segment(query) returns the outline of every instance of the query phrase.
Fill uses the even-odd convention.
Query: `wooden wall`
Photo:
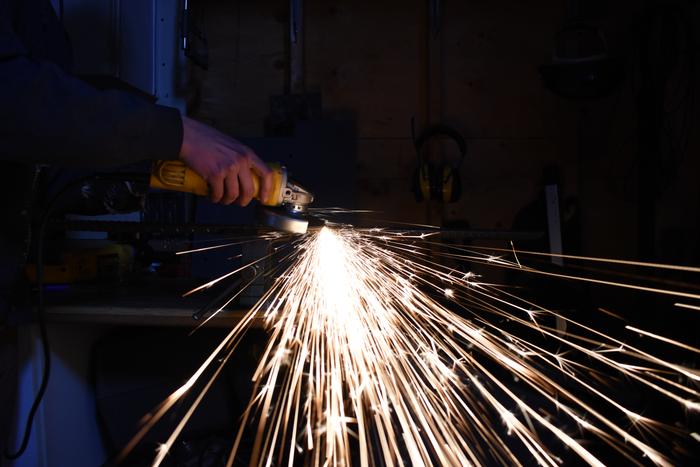
[[[558,98],[544,88],[536,67],[550,60],[555,36],[563,24],[565,1],[477,0],[443,0],[438,41],[431,33],[426,0],[305,0],[304,5],[304,78],[307,91],[321,91],[325,119],[353,119],[358,135],[356,159],[360,207],[379,210],[382,217],[411,222],[467,221],[474,228],[510,228],[517,211],[537,196],[543,167],[556,163],[562,174],[562,197],[578,196],[581,208],[584,253],[626,257],[635,256],[636,204],[634,178],[635,138],[635,107],[634,66],[622,91],[612,97],[590,104],[574,103]],[[284,93],[288,86],[288,0],[198,0],[205,8],[205,25],[210,47],[210,71],[194,73],[197,92],[191,108],[196,116],[236,136],[262,136],[271,96]],[[468,158],[461,168],[464,192],[460,202],[446,206],[418,204],[409,189],[417,161],[410,137],[410,119],[414,117],[420,130],[428,121],[450,123],[468,138]],[[624,55],[633,63],[640,8],[632,0],[609,6],[608,19],[602,22],[612,51]],[[688,181],[676,196],[698,196]],[[677,207],[676,224],[690,210]],[[445,143],[442,150],[454,157],[455,149]]]
[[[518,205],[509,199],[514,192],[520,200],[531,195],[531,181],[539,179],[540,166],[557,158],[557,147],[550,137],[561,129],[551,128],[556,102],[541,86],[536,66],[547,60],[562,11],[559,0],[550,0],[535,9],[515,0],[483,1],[443,2],[439,71],[443,121],[453,125],[469,139],[469,160],[463,166],[465,197],[445,213],[450,217],[468,217],[472,223],[483,227],[508,226]],[[360,173],[361,203],[368,207],[385,210],[405,220],[425,221],[425,209],[414,202],[409,188],[415,165],[415,153],[410,141],[410,119],[415,116],[419,130],[426,124],[428,7],[424,0],[358,1],[305,1],[305,78],[307,90],[322,92],[324,112],[332,118],[355,118],[359,136],[357,160]],[[284,93],[286,68],[287,2],[278,0],[225,2],[205,0],[206,30],[210,46],[211,70],[197,73],[201,95],[195,115],[233,134],[260,136],[271,95]]]
[[[209,52],[209,69],[205,71],[195,66],[190,66],[190,93],[189,112],[197,118],[210,124],[231,135],[243,137],[261,136],[269,109],[269,96],[281,94],[284,90],[287,53],[288,18],[288,2],[281,0],[240,1],[198,0],[196,4],[199,25],[206,36]]]

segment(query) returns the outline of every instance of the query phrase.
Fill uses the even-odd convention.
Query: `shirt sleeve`
[[[157,105],[123,91],[109,90],[98,90],[70,75],[51,62],[31,59],[26,54],[21,43],[12,32],[11,25],[6,17],[0,17],[0,159],[32,164],[46,164],[90,168],[101,168],[121,166],[145,160],[178,158],[182,139],[182,119],[177,109]]]

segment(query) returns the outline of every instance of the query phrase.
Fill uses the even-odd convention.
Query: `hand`
[[[209,185],[211,202],[227,204],[235,203],[241,206],[247,206],[254,196],[253,175],[258,175],[260,182],[259,199],[267,199],[270,194],[273,182],[271,169],[249,148],[238,141],[206,125],[183,116],[183,140],[180,152],[180,159],[205,180]]]

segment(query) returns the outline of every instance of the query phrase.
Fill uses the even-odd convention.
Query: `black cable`
[[[51,364],[50,349],[46,325],[43,288],[43,244],[45,228],[50,211],[48,209],[42,219],[37,238],[36,278],[38,289],[38,295],[37,316],[43,352],[44,365],[41,383],[27,418],[23,437],[20,446],[16,452],[11,453],[6,450],[4,454],[7,459],[12,460],[19,458],[25,452],[31,433],[34,417],[42,400],[47,388],[50,375]]]
[[[41,383],[28,415],[20,447],[12,454],[6,449],[3,455],[9,460],[14,460],[20,457],[26,450],[31,434],[34,418],[48,386],[50,376],[51,364],[50,346],[46,324],[46,316],[43,278],[44,266],[43,260],[44,252],[44,244],[46,229],[52,214],[62,196],[69,192],[74,186],[79,186],[90,180],[103,180],[130,181],[137,177],[143,177],[143,174],[118,173],[114,174],[100,174],[87,176],[70,182],[61,189],[51,200],[47,206],[42,217],[37,234],[36,261],[36,280],[38,289],[37,310],[37,318],[43,352],[44,364]]]

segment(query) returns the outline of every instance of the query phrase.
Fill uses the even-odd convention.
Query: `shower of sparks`
[[[684,308],[692,310],[700,311],[700,305],[697,305],[697,306],[681,303],[675,303],[674,306],[682,308]]]
[[[573,319],[515,296],[504,288],[481,281],[477,274],[455,270],[439,263],[437,258],[458,259],[549,275],[554,273],[535,270],[518,261],[451,246],[437,253],[424,234],[410,235],[380,229],[322,228],[293,241],[291,260],[264,295],[186,383],[153,411],[122,455],[126,455],[175,403],[192,390],[200,376],[205,380],[169,439],[157,449],[154,465],[160,464],[254,319],[263,319],[270,336],[254,376],[254,395],[242,418],[227,465],[234,465],[247,433],[252,432],[249,465],[369,466],[494,465],[562,465],[562,456],[574,454],[590,465],[604,465],[604,460],[590,442],[594,438],[631,464],[675,465],[669,446],[677,441],[694,443],[698,434],[648,418],[612,388],[621,381],[647,389],[691,412],[700,410],[700,371],[674,362]],[[628,325],[627,331],[696,354],[699,349]],[[597,283],[692,298],[696,295],[622,283],[593,280]],[[568,333],[563,334],[551,325],[557,319],[566,321]],[[243,269],[238,269],[194,290],[207,288]],[[568,279],[592,280],[557,274]]]

